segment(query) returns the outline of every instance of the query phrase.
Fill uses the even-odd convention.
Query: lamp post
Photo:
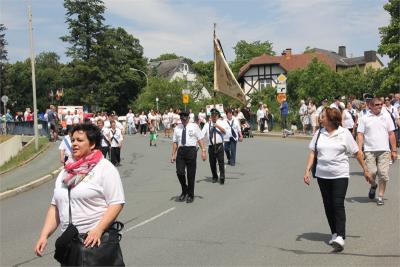
[[[148,87],[149,81],[148,83],[148,78],[147,74],[143,71],[135,68],[130,68],[130,70],[136,71],[141,73],[144,74],[145,78],[146,76],[146,87]]]
[[[159,100],[158,96],[157,98],[156,96],[156,103],[157,113],[159,109],[159,108],[158,104]]]

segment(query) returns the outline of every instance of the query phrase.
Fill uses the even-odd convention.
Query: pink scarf
[[[104,158],[102,152],[99,150],[93,150],[90,154],[74,162],[68,164],[64,166],[65,172],[63,182],[67,186],[72,188],[76,186],[97,164],[100,160]]]

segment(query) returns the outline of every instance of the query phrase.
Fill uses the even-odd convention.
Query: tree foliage
[[[390,14],[391,18],[389,25],[382,27],[379,29],[381,36],[381,43],[379,47],[378,51],[381,55],[385,54],[389,56],[391,61],[389,62],[388,67],[385,71],[385,78],[381,86],[380,92],[385,94],[399,92],[400,88],[400,0],[390,0],[384,5],[384,9]]]
[[[104,19],[103,15],[105,10],[104,4],[102,0],[64,0],[64,6],[67,10],[66,17],[66,23],[68,24],[69,34],[61,37],[62,41],[67,42],[72,46],[67,49],[66,55],[74,59],[78,59],[86,61],[96,55],[96,50],[99,40],[106,29],[106,28],[103,24]]]
[[[0,24],[0,97],[5,93],[4,88],[6,84],[5,75],[5,65],[7,61],[7,50],[6,48],[7,42],[5,38],[5,31],[8,29],[3,25],[5,24]]]
[[[275,55],[275,53],[272,49],[272,43],[268,41],[263,42],[257,41],[249,43],[244,40],[240,40],[233,48],[236,56],[235,60],[231,64],[231,69],[234,75],[238,75],[240,68],[253,58],[262,55],[262,54]]]

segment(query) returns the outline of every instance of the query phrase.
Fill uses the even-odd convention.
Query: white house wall
[[[190,82],[192,82],[196,81],[196,74],[192,73],[187,73],[186,77],[182,72],[175,72],[172,77],[171,80],[172,81],[177,79],[181,79],[185,80],[185,79]]]
[[[276,80],[279,75],[283,73],[284,74],[286,74],[286,71],[278,65],[274,64],[276,65],[262,65],[252,66],[243,76],[244,81],[243,85],[244,91],[247,96],[251,94],[254,90],[259,90],[260,86],[260,82],[259,84],[260,79],[268,79],[268,80],[272,79]]]

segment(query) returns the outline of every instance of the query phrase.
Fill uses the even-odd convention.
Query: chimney
[[[290,48],[285,49],[282,53],[282,55],[284,55],[286,59],[290,59],[290,58],[292,54],[292,49]]]
[[[375,62],[377,60],[376,51],[371,50],[369,51],[364,51],[364,58],[366,62]]]
[[[345,58],[346,56],[346,47],[344,46],[339,46],[338,51],[339,56],[340,56]]]

